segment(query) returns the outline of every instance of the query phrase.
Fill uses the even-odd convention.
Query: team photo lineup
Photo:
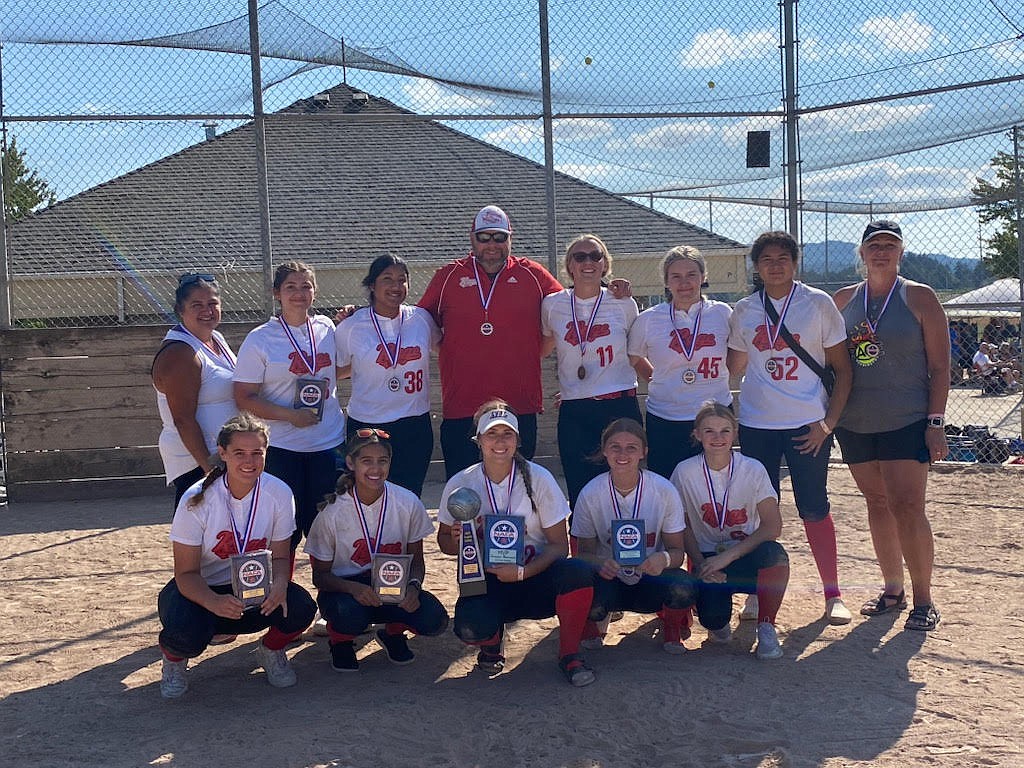
[[[252,330],[235,352],[221,333],[220,289],[215,274],[182,274],[174,299],[179,323],[167,332],[151,366],[162,425],[158,446],[175,503],[170,532],[174,571],[158,598],[161,695],[172,700],[188,692],[188,667],[210,647],[256,633],[255,656],[271,687],[297,683],[286,649],[308,629],[328,639],[331,671],[358,674],[360,637],[369,631],[390,662],[404,666],[430,650],[430,639],[450,630],[475,652],[479,675],[502,674],[508,624],[557,618],[557,668],[566,683],[583,688],[599,678],[586,652],[602,647],[610,623],[626,612],[648,614],[658,622],[657,642],[666,654],[680,656],[698,623],[710,644],[730,643],[735,613],[756,626],[755,658],[769,663],[786,656],[775,627],[791,576],[779,500],[783,461],[822,593],[822,617],[831,626],[906,611],[906,631],[934,631],[942,618],[931,593],[934,543],[924,504],[929,465],[948,456],[944,416],[951,378],[949,323],[932,288],[899,276],[905,236],[895,220],[871,221],[856,252],[861,281],[830,295],[799,281],[799,245],[788,232],[764,232],[749,247],[756,290],[732,306],[706,297],[707,265],[697,248],[669,247],[660,265],[666,300],[640,312],[628,281],[613,277],[613,256],[598,234],[581,234],[567,243],[563,263],[567,287],[536,261],[514,255],[512,223],[505,210],[490,204],[469,217],[469,254],[436,270],[417,305],[407,304],[413,274],[399,255],[374,258],[363,280],[368,306],[343,308],[334,318],[315,313],[316,273],[302,261],[279,264],[272,279],[278,314]],[[837,541],[826,483],[834,438],[863,499],[882,584],[877,596],[851,611],[840,592]],[[553,353],[557,362],[557,447],[564,486],[534,458],[543,399],[541,361]],[[439,433],[446,480],[434,525],[421,498],[434,447],[429,366],[433,354],[439,365],[442,408]],[[446,606],[433,593],[423,542],[429,538],[456,563],[458,600]],[[297,556],[311,563],[312,591],[293,580]],[[351,398],[340,404],[336,386],[350,378]],[[643,411],[637,383],[647,384]],[[729,378],[740,385],[735,404]]]

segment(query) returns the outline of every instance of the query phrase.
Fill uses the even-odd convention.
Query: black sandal
[[[909,630],[926,631],[934,630],[937,626],[941,619],[939,611],[931,604],[915,606],[909,614],[905,624],[905,629]]]
[[[860,610],[861,615],[872,617],[882,615],[893,612],[898,612],[907,608],[907,603],[904,589],[898,595],[882,592],[877,599],[866,602]]]

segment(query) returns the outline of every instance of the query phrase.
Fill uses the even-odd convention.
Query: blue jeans
[[[809,427],[805,426],[793,429],[771,430],[748,427],[741,424],[739,429],[740,447],[743,455],[756,459],[764,465],[775,491],[779,494],[781,461],[784,456],[789,470],[795,502],[800,518],[808,522],[819,522],[828,516],[830,508],[827,492],[827,472],[832,443],[832,435],[825,440],[816,456],[800,453],[792,438],[808,433]]]
[[[775,541],[762,542],[751,552],[736,560],[724,569],[727,581],[723,583],[700,582],[699,591],[696,603],[698,616],[700,624],[710,630],[718,630],[730,623],[732,609],[732,597],[734,593],[756,594],[758,570],[789,564],[788,555],[782,545]],[[714,556],[715,552],[701,553],[707,558]]]
[[[363,606],[351,594],[320,590],[317,600],[322,615],[328,622],[332,630],[340,634],[356,636],[363,632],[371,623],[402,624],[416,635],[431,636],[441,635],[447,628],[449,617],[444,607],[434,595],[421,589],[419,597],[420,605],[416,611],[408,612],[393,604],[387,604],[377,607]],[[369,584],[369,575],[344,578]]]
[[[247,610],[241,619],[229,619],[218,616],[182,595],[173,578],[161,591],[158,598],[158,613],[163,628],[159,635],[159,645],[172,655],[187,658],[197,657],[206,649],[215,634],[252,634],[273,626],[284,634],[300,633],[311,624],[316,610],[316,604],[306,590],[294,583],[289,583],[286,596],[287,616],[281,606],[266,617],[256,609]],[[230,594],[231,585],[211,586],[217,594]]]
[[[695,578],[685,571],[677,568],[666,568],[659,576],[643,575],[635,585],[627,585],[617,578],[609,580],[595,574],[594,595],[589,618],[598,622],[614,611],[628,611],[647,614],[659,612],[662,608],[683,609],[695,604],[698,592],[698,584]]]

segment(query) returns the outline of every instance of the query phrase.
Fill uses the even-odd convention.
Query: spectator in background
[[[996,356],[993,345],[983,341],[973,359],[973,371],[982,379],[984,394],[1001,394],[1020,391],[1019,376],[1009,367],[1001,363]]]

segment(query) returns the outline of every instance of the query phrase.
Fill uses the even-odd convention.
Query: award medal
[[[572,326],[576,332],[579,345],[581,363],[577,371],[577,378],[583,381],[586,377],[586,369],[582,362],[586,351],[586,347],[590,332],[603,299],[604,289],[600,289],[598,294],[584,333],[580,334],[575,305],[575,292],[570,288],[569,293]]]
[[[480,332],[483,336],[488,337],[494,333],[494,326],[489,320],[489,307],[500,277],[505,268],[504,264],[497,274],[493,277],[489,291],[485,299],[482,287],[481,278],[478,270],[476,257],[472,257],[471,261],[480,299],[484,314],[484,321],[480,327]]]
[[[683,339],[676,324],[674,304],[669,301],[669,310],[671,326],[684,356],[687,362],[692,362],[692,358],[695,351],[700,328],[703,305],[703,298],[700,303],[694,323],[689,347],[685,344]],[[682,375],[682,380],[684,384],[692,384],[696,381],[697,377],[696,371],[691,368],[686,368]]]
[[[205,343],[186,328],[183,324],[179,324],[175,329],[180,331],[199,342],[203,353],[215,364],[233,371],[236,365],[236,357],[213,336],[211,336],[211,341],[217,348],[216,353]]]
[[[385,338],[379,321],[375,312],[371,306],[369,315],[377,336],[389,362],[389,368],[394,369],[398,367],[401,345],[402,331],[404,323],[404,315],[400,307],[399,310],[398,321],[398,330],[394,346],[394,354],[392,354],[391,349]],[[392,377],[388,382],[388,389],[392,392],[399,392],[401,385],[400,380],[396,377]]]
[[[730,452],[729,470],[721,507],[717,502],[711,471],[703,455],[701,461],[709,498],[712,506],[715,511],[718,530],[721,532],[725,530],[728,511],[728,501],[734,469],[734,457]],[[720,553],[727,548],[725,542],[721,542],[716,545],[716,552]]]
[[[778,339],[798,284],[794,282],[779,314],[777,324],[773,327],[767,309],[767,302],[772,300],[765,293],[761,294],[765,317],[765,328],[769,343],[769,353],[775,351]],[[774,377],[780,368],[777,359],[769,358],[765,363],[765,370]]]
[[[359,499],[354,486],[350,492],[353,499],[359,522],[372,560],[378,553],[384,531],[384,527],[387,510],[388,496],[387,486],[385,483],[381,499],[381,506],[376,533],[376,538],[371,540],[369,534],[369,529],[365,517],[363,506]]]
[[[240,533],[235,523],[234,515],[229,513],[233,536],[236,547],[237,554],[244,554],[252,533],[256,517],[256,513],[259,501],[260,489],[260,478],[257,478],[256,482],[251,492],[251,498],[248,516],[244,531],[244,535]],[[226,473],[223,477],[224,485],[227,490],[229,495],[231,495],[230,487],[228,486]]]
[[[900,281],[897,277],[890,289],[873,323],[870,317],[869,310],[869,289],[866,280],[864,286],[864,305],[865,323],[870,333],[870,338],[862,340],[856,344],[854,352],[854,360],[862,367],[868,367],[877,362],[882,352],[881,344],[877,341],[876,329]]]
[[[289,326],[282,317],[278,316],[279,322],[293,348],[296,352],[311,376],[316,376],[316,369],[317,349],[315,337],[310,319],[306,317],[306,326],[309,337],[310,353],[308,357],[299,346],[297,341]]]
[[[635,491],[635,497],[631,519],[635,520],[639,518],[644,482],[643,473],[641,469]],[[624,518],[618,497],[618,493],[615,488],[609,471],[608,478],[609,491],[612,501],[612,506],[616,520]],[[624,582],[631,585],[637,583],[641,575],[637,567],[620,567],[619,572]]]
[[[489,478],[484,474],[488,499],[494,515],[511,515],[512,495],[515,479],[515,467],[513,466],[510,472],[507,485],[508,501],[507,508],[503,511],[499,511],[494,490],[493,485]],[[482,466],[480,471],[483,472]]]

